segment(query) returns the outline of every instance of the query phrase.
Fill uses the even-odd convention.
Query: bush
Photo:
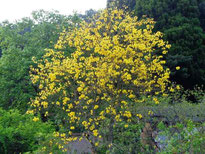
[[[163,125],[163,123],[161,123],[158,125],[160,132],[158,135],[158,136],[165,137],[165,140],[160,140],[160,142],[158,142],[162,145],[165,145],[161,150],[159,153],[204,153],[205,151],[205,132],[204,134],[205,128],[204,130],[205,123],[201,124],[198,124],[194,123],[190,120],[188,120],[185,124],[181,123],[177,123],[176,125],[169,126],[168,128]]]
[[[8,111],[2,110],[0,107],[0,153],[3,154],[9,154],[25,152],[32,151],[37,149],[42,146],[39,143],[47,138],[48,135],[54,131],[53,126],[52,128],[51,124],[45,123],[40,122],[42,121],[33,122],[33,116],[24,114],[25,115],[21,115],[18,110],[12,110]]]

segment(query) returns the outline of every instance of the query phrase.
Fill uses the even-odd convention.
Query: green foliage
[[[20,111],[25,112],[27,108],[27,102],[29,102],[30,98],[34,97],[37,91],[37,88],[31,84],[29,73],[29,68],[31,65],[35,67],[31,57],[35,56],[38,60],[44,53],[44,49],[53,47],[58,39],[60,32],[62,32],[64,28],[71,28],[72,26],[70,20],[78,20],[71,17],[69,17],[58,14],[58,12],[48,12],[41,10],[32,13],[32,18],[25,18],[15,23],[11,23],[5,22],[1,23],[0,30],[0,47],[2,51],[2,56],[0,59],[0,107],[7,109],[14,108],[18,108]]]
[[[122,153],[122,154],[127,152],[132,153],[136,153],[136,151],[140,151],[141,149],[140,135],[141,131],[143,125],[139,123],[140,122],[130,124],[127,128],[123,127],[125,126],[125,123],[122,122],[115,126],[114,133],[114,140],[113,147],[114,145],[113,152],[116,153]]]
[[[177,123],[176,125],[172,125],[167,128],[161,122],[158,126],[159,130],[159,132],[158,136],[166,136],[167,139],[163,141],[161,139],[160,143],[165,145],[163,149],[161,149],[159,153],[165,154],[170,153],[204,153],[205,151],[205,128],[204,130],[205,123],[201,124],[198,124],[194,123],[190,120],[188,120],[185,124],[181,123]]]
[[[73,16],[67,16],[61,15],[57,12],[48,12],[41,10],[32,13],[32,18],[24,18],[14,23],[4,22],[0,23],[0,107],[7,109],[14,109],[6,111],[0,108],[0,153],[4,154],[17,153],[33,153],[42,154],[51,152],[62,154],[58,147],[64,144],[60,138],[54,138],[53,134],[54,128],[48,123],[42,123],[41,121],[33,122],[33,116],[19,113],[24,113],[28,108],[27,102],[32,98],[34,98],[39,91],[38,84],[32,86],[29,75],[29,70],[30,66],[36,67],[32,60],[33,55],[38,61],[44,54],[44,48],[53,48],[63,30],[70,31],[80,23],[82,19],[89,23],[91,17],[97,14],[97,11],[91,10],[87,11],[85,15],[74,14]],[[166,146],[160,149],[159,153],[205,153],[205,134],[204,130],[205,126],[204,120],[205,114],[205,97],[203,87],[184,91],[174,92],[165,97],[158,97],[159,104],[155,104],[152,97],[142,99],[146,104],[135,104],[130,107],[130,112],[141,114],[143,118],[135,117],[133,122],[126,123],[127,118],[113,126],[109,116],[99,127],[99,131],[102,135],[102,139],[98,139],[100,143],[96,153],[134,153],[140,152],[145,153],[152,153],[149,148],[142,150],[141,135],[144,123],[148,122],[157,127],[158,136],[166,136],[166,140],[158,142]],[[135,15],[141,18],[144,14],[155,19],[156,23],[154,31],[160,31],[164,33],[164,39],[168,41],[172,46],[168,54],[165,58],[167,65],[171,70],[172,80],[182,84],[186,88],[192,88],[196,84],[201,85],[205,83],[205,72],[204,68],[205,64],[205,0],[123,0],[108,0],[108,7],[111,7],[111,3],[115,1],[115,6],[122,8],[128,5],[127,11],[135,10]],[[57,123],[56,130],[63,133],[67,128],[61,128],[61,123],[65,123],[65,114],[56,110],[57,109],[49,109],[51,120]],[[64,54],[68,57],[75,49],[67,45],[62,51],[71,51]],[[83,128],[79,127],[73,132],[85,132]],[[180,65],[181,69],[177,71],[175,67]],[[56,116],[53,116],[53,112],[57,112]],[[191,101],[197,104],[190,104],[190,101]],[[44,116],[45,120],[49,119]]]
[[[101,126],[100,132],[101,131],[103,135],[103,141],[97,149],[97,153],[108,153],[112,154],[119,153],[117,154],[131,153],[135,153],[141,151],[141,143],[140,136],[142,127],[143,129],[143,124],[138,121],[135,122],[137,123],[131,123],[127,126],[129,127],[125,127],[126,123],[124,122],[120,122],[116,125],[114,126],[113,133],[113,143],[109,145],[109,144],[106,143],[108,142],[110,137],[109,134],[109,128],[105,126]],[[109,119],[107,119],[107,123],[110,123]]]
[[[159,100],[160,104],[156,105],[152,105],[155,103],[150,104],[146,106],[141,105],[136,109],[132,109],[137,113],[142,114],[144,121],[152,122],[154,124],[158,123],[162,121],[163,121],[170,124],[177,124],[175,123],[180,122],[182,123],[188,120],[191,120],[195,122],[201,122],[205,121],[205,112],[204,114],[205,106],[205,101],[200,100],[199,103],[194,103],[187,102],[186,98],[182,98],[185,96],[181,96],[180,99],[176,98],[172,96],[169,96],[165,98],[159,98]],[[152,114],[148,114],[149,112],[150,110]]]
[[[126,6],[128,10],[133,10],[134,9],[136,4],[136,0],[107,0],[107,7],[109,8],[110,7],[117,6],[118,9],[124,9]]]
[[[204,148],[205,142],[204,129],[204,125],[203,121],[205,120],[204,109],[205,105],[203,103],[195,104],[191,104],[186,102],[182,102],[174,105],[164,103],[167,105],[160,104],[156,106],[151,105],[138,107],[137,112],[142,114],[143,118],[138,121],[134,123],[130,123],[127,128],[124,127],[125,123],[122,122],[115,126],[113,132],[113,141],[112,148],[106,146],[106,142],[109,138],[108,133],[109,135],[109,120],[103,125],[100,131],[104,134],[102,144],[97,149],[98,153],[126,153],[136,153],[140,151],[143,153],[155,153],[152,148],[147,146],[147,148],[142,145],[142,141],[141,134],[144,127],[144,122],[148,122],[152,125],[153,133],[156,135],[152,137],[158,145],[158,153],[170,153],[188,152],[199,153],[205,150]],[[147,114],[150,110],[154,112],[151,116]],[[142,151],[142,146],[144,148]]]
[[[3,154],[21,153],[24,152],[33,151],[41,147],[40,142],[44,142],[48,142],[47,138],[54,130],[54,129],[51,125],[47,123],[43,123],[39,121],[37,122],[33,122],[33,116],[27,115],[22,115],[16,110],[11,110],[7,111],[3,110],[0,107],[0,153]]]

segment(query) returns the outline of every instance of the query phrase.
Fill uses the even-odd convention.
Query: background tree
[[[128,10],[134,10],[136,4],[136,0],[107,0],[107,8],[113,7],[114,6],[118,8],[119,9],[125,9],[125,6],[128,7]]]
[[[32,18],[25,18],[14,23],[5,22],[1,23],[0,30],[0,47],[2,51],[2,55],[0,59],[0,106],[6,109],[11,108],[17,108],[24,112],[26,111],[27,105],[30,99],[35,95],[37,91],[36,87],[32,85],[30,80],[29,73],[29,69],[30,65],[35,65],[32,61],[32,57],[41,58],[44,53],[44,49],[53,47],[63,29],[71,28],[71,24],[72,16],[68,17],[63,15],[58,14],[58,12],[48,12],[41,10],[32,13]]]

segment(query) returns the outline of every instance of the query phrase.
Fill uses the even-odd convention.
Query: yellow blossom
[[[98,109],[99,107],[100,106],[96,105],[95,104],[94,109]]]
[[[95,146],[98,146],[99,144],[99,142],[97,142],[96,141]]]
[[[94,136],[98,136],[98,130],[93,130],[93,134]]]
[[[176,70],[180,70],[180,66],[178,66],[177,65]]]
[[[176,87],[177,90],[180,90],[180,86],[178,84]]]
[[[142,115],[140,114],[135,115],[141,119],[142,117]]]
[[[39,121],[39,118],[38,117],[34,117],[33,120],[35,122]]]
[[[149,111],[148,114],[149,115],[153,115],[154,114],[153,111]]]
[[[73,130],[76,128],[73,126],[71,126],[70,129]]]

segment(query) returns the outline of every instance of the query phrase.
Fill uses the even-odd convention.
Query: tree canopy
[[[64,28],[71,27],[72,17],[68,17],[58,14],[58,12],[48,12],[41,10],[32,13],[32,18],[25,18],[14,23],[5,22],[1,23],[0,30],[0,46],[2,53],[0,60],[0,102],[0,106],[6,109],[16,107],[24,112],[26,111],[27,107],[27,102],[35,95],[37,91],[36,87],[32,85],[30,80],[29,73],[30,65],[34,65],[32,58],[34,56],[38,59],[44,55],[44,49],[53,47],[57,40],[59,36],[60,32],[62,32]]]

